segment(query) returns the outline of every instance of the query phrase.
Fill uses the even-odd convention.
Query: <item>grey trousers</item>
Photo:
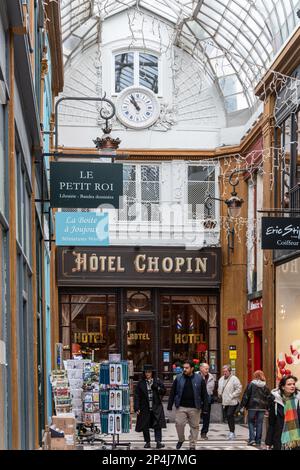
[[[189,424],[190,428],[190,433],[189,437],[190,445],[191,446],[195,447],[198,439],[199,430],[200,414],[200,410],[194,408],[180,407],[176,409],[175,424],[178,436],[178,441],[183,442],[185,441],[185,436],[184,432],[186,424]]]

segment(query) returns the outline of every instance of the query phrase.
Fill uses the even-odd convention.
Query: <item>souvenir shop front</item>
[[[59,289],[60,329],[60,341],[63,346],[64,359],[81,357],[100,362],[108,359],[109,354],[120,353],[124,359],[133,361],[135,381],[137,380],[145,364],[153,364],[161,377],[166,381],[172,381],[175,365],[180,366],[186,358],[194,359],[196,366],[202,361],[208,362],[214,375],[219,373],[219,355],[220,349],[219,326],[219,297],[221,273],[219,248],[194,251],[177,248],[159,247],[104,247],[74,248],[58,248],[57,281]]]

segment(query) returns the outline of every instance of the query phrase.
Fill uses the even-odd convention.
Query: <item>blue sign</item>
[[[57,212],[55,215],[56,241],[56,245],[61,246],[109,246],[108,213],[94,212]]]

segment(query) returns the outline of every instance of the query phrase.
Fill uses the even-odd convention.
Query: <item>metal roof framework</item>
[[[222,95],[227,113],[254,106],[255,100],[253,89],[274,58],[276,54],[298,24],[297,12],[300,7],[300,0],[62,0],[61,6],[65,67],[69,65],[74,58],[100,42],[101,23],[111,16],[133,8],[140,13],[159,19],[175,29],[174,44],[189,53],[199,62]]]

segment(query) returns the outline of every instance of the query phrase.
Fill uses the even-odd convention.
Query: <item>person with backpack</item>
[[[248,445],[261,447],[262,432],[264,416],[268,408],[270,394],[270,390],[266,385],[266,379],[263,371],[258,370],[253,373],[253,380],[247,385],[242,398],[240,412],[245,408],[248,410],[248,422],[249,436]]]

